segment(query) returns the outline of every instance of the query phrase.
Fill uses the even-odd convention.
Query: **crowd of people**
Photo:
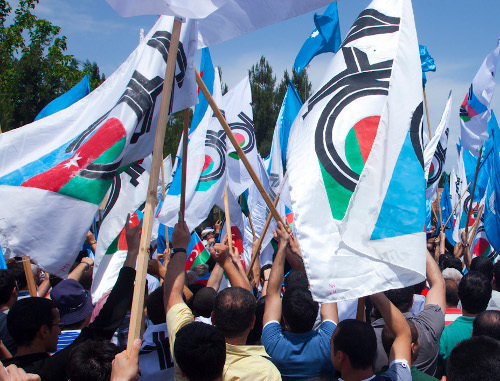
[[[7,270],[0,270],[0,380],[67,380],[78,381],[156,379],[177,380],[431,380],[444,377],[448,380],[497,380],[500,376],[500,264],[485,257],[472,258],[465,239],[454,247],[448,244],[444,233],[432,231],[429,235],[426,258],[426,280],[420,284],[375,294],[357,301],[318,304],[311,295],[297,240],[286,227],[279,223],[274,235],[278,245],[272,263],[261,267],[257,260],[248,278],[238,252],[230,250],[227,236],[219,240],[220,222],[203,230],[202,237],[211,255],[211,260],[186,273],[187,248],[192,236],[181,216],[166,251],[149,261],[147,287],[142,340],[136,340],[127,352],[126,347],[140,237],[140,225],[130,229],[126,224],[127,256],[113,288],[94,305],[91,295],[93,260],[86,256],[79,258],[65,280],[42,273],[34,266],[38,297],[29,296],[26,275],[22,261],[10,261]],[[86,241],[95,248],[95,238],[90,233]],[[208,281],[197,281],[209,274]]]

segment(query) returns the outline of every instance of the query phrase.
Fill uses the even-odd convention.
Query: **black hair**
[[[495,281],[495,288],[498,290],[500,290],[500,261],[498,261],[494,264],[493,269],[493,270]]]
[[[264,279],[264,271],[268,269],[272,268],[272,264],[267,264],[262,267],[261,266],[260,273],[260,279]]]
[[[177,332],[174,345],[174,356],[179,367],[189,380],[210,381],[222,377],[226,356],[226,348],[224,336],[219,330],[210,325],[199,322],[193,322],[184,326]]]
[[[480,272],[486,276],[490,282],[493,280],[493,269],[494,267],[492,262],[489,258],[481,256],[480,256],[473,258],[470,265],[470,271],[476,271]]]
[[[461,301],[463,310],[471,314],[478,314],[486,309],[492,294],[492,290],[491,283],[484,274],[476,271],[470,271],[462,277],[458,287],[458,294]]]
[[[18,287],[20,290],[24,290],[27,286],[27,282],[25,273],[23,265],[21,261],[13,261],[7,264],[7,268],[13,275],[14,276],[17,283]]]
[[[390,301],[402,312],[407,312],[410,310],[413,303],[413,298],[414,286],[408,286],[408,287],[396,289],[385,291],[385,294]]]
[[[457,306],[459,301],[458,290],[458,286],[456,282],[454,280],[450,279],[446,279],[445,281],[446,293],[446,304],[450,306]]]
[[[474,381],[497,380],[500,373],[500,344],[498,341],[486,336],[478,336],[462,341],[455,346],[451,353],[447,362],[446,372],[447,380],[452,381]]]
[[[187,286],[189,290],[193,293],[193,296],[190,303],[186,303],[190,309],[194,308],[192,304],[197,293],[202,289],[206,287],[204,284],[200,283],[194,283]]]
[[[257,302],[255,313],[255,323],[247,338],[246,345],[260,345],[261,341],[263,326],[263,317],[265,309],[265,302],[266,296],[260,298]]]
[[[393,332],[385,325],[384,326],[381,333],[381,339],[384,350],[388,357],[389,357],[392,346],[395,340],[395,336]],[[406,319],[410,329],[411,335],[411,344],[417,344],[419,337],[419,333],[417,328],[414,322],[410,319]]]
[[[284,280],[284,288],[287,289],[301,287],[299,288],[308,289],[309,287],[309,283],[306,274],[300,271],[293,271],[287,275]]]
[[[415,294],[419,294],[419,295],[425,290],[427,285],[426,280],[425,280],[421,282],[416,284],[413,286],[414,290],[413,293]]]
[[[487,310],[482,312],[474,319],[473,323],[473,327],[472,336],[480,336],[482,335],[490,337],[497,340],[500,340],[500,310]]]
[[[334,354],[339,350],[343,352],[348,356],[353,369],[363,370],[371,368],[376,356],[377,350],[377,341],[373,327],[369,324],[365,322],[353,319],[347,319],[340,322],[336,327],[337,332],[332,341]]]
[[[196,316],[201,316],[206,318],[210,317],[214,307],[215,299],[217,295],[217,291],[211,287],[204,287],[198,291],[193,299],[193,314]]]
[[[31,344],[40,328],[44,325],[52,328],[54,318],[52,312],[56,307],[52,300],[39,297],[32,297],[19,300],[13,304],[7,316],[7,328],[11,336],[18,346],[26,346]]]
[[[301,287],[297,288],[287,289],[286,290],[283,296],[282,303],[283,316],[289,326],[291,332],[296,333],[305,333],[311,331],[315,323],[319,307],[318,303],[314,301],[309,290]]]
[[[51,288],[53,288],[63,280],[62,278],[55,276],[57,275],[50,274],[49,277],[49,283]]]
[[[457,269],[461,274],[462,272],[463,266],[461,261],[460,259],[450,255],[446,255],[446,256],[441,262],[441,255],[440,258],[440,264],[441,270],[443,270],[447,268],[452,268]]]
[[[163,286],[155,290],[148,296],[146,304],[148,317],[154,325],[165,323],[166,321],[166,315],[164,306],[163,295]]]
[[[68,362],[66,370],[69,379],[73,381],[105,381],[110,380],[112,367],[113,358],[121,351],[117,346],[108,341],[102,340],[98,341],[88,340],[72,349]]]
[[[10,299],[12,294],[13,289],[16,287],[16,281],[14,275],[8,270],[0,269],[0,304],[3,305],[7,303]]]
[[[240,287],[231,287],[219,292],[215,300],[213,315],[213,323],[223,334],[226,338],[233,338],[241,335],[249,328],[255,315],[256,303],[256,299],[250,291]]]

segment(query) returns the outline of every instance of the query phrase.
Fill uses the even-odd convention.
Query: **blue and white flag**
[[[445,172],[444,174],[445,180],[443,188],[441,195],[441,202],[440,204],[443,223],[446,223],[451,214],[453,210],[453,207],[451,203],[450,195],[450,191],[449,178]],[[446,237],[453,246],[455,243],[452,236],[454,227],[454,220],[451,216],[445,230]],[[440,220],[438,222],[436,230],[438,233],[441,228]]]
[[[39,114],[35,117],[35,121],[60,111],[70,106],[86,96],[90,93],[90,83],[89,76],[90,75],[86,74],[79,83],[65,93],[60,96],[52,101],[41,110]]]
[[[489,242],[496,252],[500,252],[500,199],[499,201],[500,190],[500,129],[497,127],[491,129],[494,145],[492,150],[493,158],[491,165],[491,171],[486,196],[484,214],[484,228]]]
[[[314,23],[316,27],[312,32],[308,39],[304,43],[295,60],[294,67],[299,75],[303,69],[304,69],[315,56],[323,53],[330,52],[334,53],[338,51],[341,43],[341,38],[338,13],[337,7],[337,3],[334,2],[328,6],[323,15],[314,14]]]
[[[426,46],[420,45],[419,46],[419,50],[421,63],[422,73],[422,81],[424,88],[425,86],[427,81],[426,77],[425,72],[430,71],[436,71],[436,66],[434,60],[434,59],[430,54]]]

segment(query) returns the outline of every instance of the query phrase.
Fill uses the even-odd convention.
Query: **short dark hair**
[[[484,274],[476,271],[470,271],[462,277],[458,287],[458,294],[462,304],[462,308],[469,313],[474,314],[478,314],[486,309],[492,294],[492,290],[491,283]]]
[[[339,350],[343,352],[348,356],[353,369],[363,370],[371,368],[376,356],[377,350],[377,341],[373,327],[369,324],[365,322],[353,319],[347,319],[340,322],[337,326],[337,333],[333,337],[333,348],[334,354]]]
[[[456,282],[454,280],[450,279],[446,279],[445,281],[446,293],[446,304],[452,306],[457,306],[459,301],[458,290],[458,286]]]
[[[264,279],[264,271],[268,269],[271,269],[272,268],[272,264],[267,264],[262,267],[261,266],[260,273],[260,279]]]
[[[26,289],[27,285],[27,281],[22,262],[14,261],[13,261],[7,264],[7,268],[14,276],[18,286],[20,290]]]
[[[10,334],[18,346],[26,346],[32,343],[37,333],[43,325],[51,327],[53,324],[53,316],[52,312],[56,307],[52,300],[39,297],[31,297],[16,301],[11,308],[7,316],[7,327]]]
[[[394,333],[384,324],[381,335],[382,344],[385,352],[389,358],[391,348],[395,339]],[[406,319],[407,322],[410,328],[411,336],[411,344],[417,344],[419,337],[419,333],[417,328],[414,322],[410,319]]]
[[[443,270],[447,268],[452,268],[457,269],[461,274],[462,272],[463,266],[461,261],[460,259],[450,255],[446,255],[446,256],[441,262],[441,258],[443,255],[440,256],[441,266],[440,265],[442,271]]]
[[[201,316],[206,318],[210,317],[214,307],[215,300],[217,293],[214,288],[210,287],[205,287],[198,291],[195,296],[193,300],[193,314],[196,316]]]
[[[309,284],[308,279],[306,274],[300,271],[293,271],[287,275],[284,279],[284,285],[285,289],[298,288],[308,289],[309,288]]]
[[[246,345],[260,345],[261,341],[263,326],[263,317],[265,310],[265,304],[266,296],[260,298],[257,302],[255,313],[255,322],[254,326],[248,335]]]
[[[493,271],[495,279],[495,287],[498,289],[500,289],[500,261],[498,261],[494,264],[493,269]]]
[[[470,265],[470,271],[476,271],[480,272],[486,276],[490,282],[493,280],[493,269],[494,267],[492,262],[489,258],[481,256],[480,256],[473,258]]]
[[[213,324],[222,332],[225,337],[231,338],[239,336],[245,332],[249,327],[255,315],[256,304],[256,300],[251,292],[240,287],[230,287],[219,292],[215,300],[213,315]]]
[[[474,319],[473,323],[473,327],[472,336],[479,336],[484,335],[500,341],[500,310],[487,310],[482,312]]]
[[[193,322],[184,326],[177,332],[174,345],[174,356],[179,367],[186,375],[189,380],[212,381],[222,376],[226,357],[226,348],[224,336],[218,329],[210,325],[199,322]]]
[[[117,346],[108,341],[102,340],[98,341],[88,340],[72,349],[67,366],[67,374],[70,380],[75,381],[105,381],[110,380],[113,358],[121,351]]]
[[[13,289],[16,287],[16,281],[14,275],[8,270],[0,269],[0,305],[6,304],[9,300],[12,294]]]
[[[410,310],[413,303],[414,290],[414,286],[409,286],[404,288],[394,289],[386,291],[385,292],[386,297],[402,312],[407,312]]]
[[[163,286],[153,291],[148,297],[146,302],[147,310],[148,317],[154,325],[165,323],[166,321],[166,315],[164,306],[163,295]]]
[[[472,337],[457,344],[451,353],[447,362],[446,373],[448,381],[473,381],[496,380],[500,373],[500,344],[498,341],[486,336],[481,336],[477,337]]]
[[[289,326],[291,332],[296,333],[305,333],[311,331],[316,320],[319,308],[318,303],[313,300],[311,293],[308,289],[301,288],[297,288],[287,289],[283,295],[282,304],[283,316]]]

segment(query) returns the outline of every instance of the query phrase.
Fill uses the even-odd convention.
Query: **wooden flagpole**
[[[30,259],[27,255],[22,257],[23,266],[27,282],[29,293],[31,297],[35,297],[37,296],[37,292],[36,285],[34,280],[33,273],[31,268],[31,264]]]
[[[478,212],[477,218],[473,226],[473,229],[471,237],[468,240],[468,244],[470,249],[473,240],[475,236],[479,223],[483,211],[484,205],[483,206],[482,204]]]
[[[441,228],[442,230],[443,223],[442,218],[441,205],[440,203],[441,199],[441,195],[438,190],[437,192],[437,196],[439,212],[439,220]]]
[[[437,227],[437,222],[439,221],[437,213],[433,204],[431,202],[431,208],[433,213],[436,220],[436,225]]]
[[[446,222],[444,225],[443,229],[443,231],[450,220],[454,213],[456,209],[460,203],[461,200],[467,191],[471,183],[470,182],[467,186],[466,190],[464,191],[459,200],[453,209],[452,213],[451,213]]]
[[[228,241],[229,249],[231,254],[234,253],[233,248],[233,244],[231,227],[230,218],[229,205],[228,198],[227,183],[225,184],[224,199],[225,213],[226,223],[225,221],[226,227],[226,232],[228,237]]]
[[[468,226],[470,217],[472,210],[472,205],[474,197],[478,172],[480,166],[480,162],[482,153],[483,147],[481,147],[478,158],[476,168],[472,192],[470,200],[465,229],[466,235],[467,238],[468,236]]]
[[[257,257],[257,253],[259,252],[264,238],[271,222],[273,215],[270,211],[267,217],[262,231],[257,243],[256,250],[252,253],[252,257],[248,267],[247,270],[247,277],[249,276]],[[278,203],[280,196],[280,194],[278,193],[273,203],[274,208]]]
[[[428,125],[429,139],[432,139],[432,135],[430,125],[430,120],[429,116],[427,100],[426,95],[425,87],[423,87],[423,91],[424,101],[426,112],[427,121]]]
[[[173,25],[162,92],[159,115],[157,125],[153,151],[153,155],[143,220],[143,225],[139,249],[135,282],[128,337],[127,348],[127,353],[130,357],[130,351],[135,340],[140,336],[144,302],[144,294],[148,261],[154,214],[154,209],[156,205],[156,192],[163,153],[163,147],[170,103],[178,49],[181,27],[181,22],[179,18],[176,18]]]
[[[249,212],[248,217],[249,221],[252,232],[254,239],[256,236],[256,235],[252,219],[251,215]]]
[[[164,202],[166,193],[164,169],[163,159],[162,157],[162,161],[160,169],[161,175],[162,194],[162,202],[163,200]]]
[[[183,113],[183,142],[182,177],[181,184],[180,207],[180,212],[182,212],[181,216],[184,216],[185,206],[185,195],[186,183],[187,161],[188,140],[189,126],[189,109],[185,109]]]
[[[224,117],[220,111],[203,81],[195,67],[196,78],[197,84],[204,95],[222,126],[238,155],[242,161],[253,180],[276,221],[281,222],[285,228],[289,231],[289,229],[282,219],[269,196],[265,190],[259,178],[250,163],[231,130]]]
[[[363,321],[365,321],[366,317],[365,312],[365,297],[360,297],[362,298],[358,298],[357,308],[356,315],[356,320]]]

